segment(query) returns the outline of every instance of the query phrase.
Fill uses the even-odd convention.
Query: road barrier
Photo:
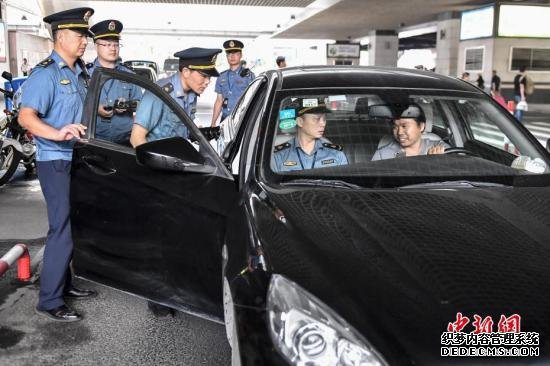
[[[30,256],[28,250],[25,244],[19,243],[10,249],[0,260],[0,277],[2,277],[13,264],[17,260],[17,276],[18,280],[23,281],[29,281],[31,278],[31,274],[30,263],[31,265]]]

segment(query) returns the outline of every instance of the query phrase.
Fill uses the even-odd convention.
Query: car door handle
[[[105,166],[108,164],[106,159],[102,157],[94,155],[89,155],[81,157],[83,162],[93,173],[104,176],[109,175],[116,173],[116,169],[112,168],[113,167]]]

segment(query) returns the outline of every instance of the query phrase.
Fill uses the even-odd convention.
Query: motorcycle
[[[25,167],[27,176],[35,171],[35,162],[36,146],[34,142],[32,134],[25,130],[18,122],[18,112],[20,93],[7,90],[0,88],[0,92],[2,92],[7,99],[11,100],[13,106],[10,111],[7,107],[4,111],[5,116],[0,117],[0,187],[10,180],[21,162]],[[4,71],[1,76],[10,83],[12,91],[14,89],[11,83],[13,79],[11,73]]]

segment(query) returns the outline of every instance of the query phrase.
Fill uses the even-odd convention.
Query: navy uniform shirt
[[[231,113],[237,102],[248,86],[255,78],[254,72],[249,71],[247,76],[240,76],[243,67],[240,67],[234,71],[229,69],[221,73],[216,81],[215,90],[216,93],[221,94],[224,99],[227,98],[227,103],[224,103],[222,107],[222,120],[226,118]]]
[[[272,169],[276,172],[281,172],[310,169],[317,168],[330,167],[349,164],[343,150],[342,146],[330,143],[327,139],[321,138],[316,140],[314,148],[310,154],[305,153],[299,145],[296,137],[284,143],[276,146],[272,159]]]
[[[66,125],[73,123],[80,123],[86,94],[86,85],[85,72],[77,62],[74,72],[54,50],[49,57],[35,66],[32,70],[31,74],[22,86],[22,97],[21,104],[22,108],[31,108],[38,112],[38,117],[47,124],[59,130]],[[35,136],[37,148],[36,161],[67,160],[72,160],[72,148],[74,141],[55,141]]]
[[[130,113],[117,114],[113,109],[113,114],[111,118],[104,118],[98,115],[95,131],[95,137],[106,140],[118,143],[127,143],[129,140],[133,122],[133,115]],[[122,101],[142,100],[142,95],[141,88],[134,84],[115,79],[111,79],[106,81],[103,86],[100,98],[100,104],[112,108],[117,100]],[[95,69],[101,66],[97,57],[94,63],[87,65],[89,74],[92,75]],[[114,69],[118,71],[133,73],[134,72],[117,61]]]
[[[175,136],[188,137],[188,131],[186,126],[168,106],[156,96],[149,92],[145,92],[136,112],[135,123],[140,125],[149,131],[146,137],[147,141],[151,141]],[[179,71],[173,75],[167,78],[157,81],[157,84],[163,88],[185,111],[193,121],[196,110],[197,95],[191,91],[185,93],[182,86]]]
[[[376,150],[372,158],[372,161],[388,159],[399,157],[406,157],[405,153],[402,149],[400,144],[396,140],[391,141],[391,142]],[[436,141],[430,140],[426,138],[422,138],[421,141],[420,155],[427,155],[428,151],[431,147],[441,145],[447,148],[450,146],[442,141]]]

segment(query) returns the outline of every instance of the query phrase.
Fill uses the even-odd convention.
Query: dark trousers
[[[51,161],[37,161],[37,173],[46,203],[49,226],[43,260],[43,266],[40,281],[40,290],[38,308],[42,310],[51,310],[64,304],[63,294],[64,288],[71,286],[71,274],[69,268],[69,264],[72,258],[73,246],[70,221],[70,174],[71,162],[64,160],[55,160]]]

